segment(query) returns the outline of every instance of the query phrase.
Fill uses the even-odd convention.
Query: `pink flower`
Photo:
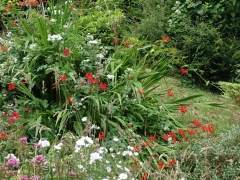
[[[20,180],[29,180],[27,175],[21,175]]]
[[[23,137],[19,139],[21,140],[20,141],[24,144],[28,144],[27,139],[27,137]]]
[[[13,157],[11,158],[7,161],[6,166],[10,166],[13,167],[18,168],[19,164],[19,159]]]
[[[78,175],[74,172],[70,172],[69,171],[68,176],[72,177],[76,177]]]
[[[42,178],[40,176],[36,175],[32,176],[31,175],[30,180],[40,180]]]
[[[36,155],[34,159],[32,160],[37,163],[42,163],[46,162],[46,160],[44,156],[42,155]]]

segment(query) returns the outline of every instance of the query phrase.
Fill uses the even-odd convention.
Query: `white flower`
[[[127,146],[128,149],[133,151],[135,149],[133,147],[129,146]]]
[[[123,169],[127,172],[130,172],[130,170],[126,167]]]
[[[59,41],[63,39],[60,34],[56,34],[58,35],[48,35],[48,39],[46,40],[50,41],[54,41],[58,40]]]
[[[87,137],[83,136],[82,138],[77,141],[76,140],[75,148],[75,152],[78,152],[81,148],[82,146],[89,147],[92,143],[93,145],[93,141],[90,137],[86,136]]]
[[[95,56],[101,59],[105,56],[101,53],[100,53]]]
[[[49,147],[50,146],[50,142],[47,140],[43,140],[42,142],[41,138],[38,143],[39,145],[40,143],[41,147]]]
[[[105,147],[100,147],[98,152],[101,154],[105,152],[109,152],[108,151]]]
[[[115,76],[113,75],[108,74],[107,77],[109,79],[114,79]]]
[[[13,154],[12,153],[8,154],[5,158],[5,159],[9,159],[12,158],[19,159]]]
[[[134,154],[130,151],[123,151],[122,155],[125,156],[127,155],[132,156]]]
[[[109,151],[112,152],[115,150],[111,147],[110,149],[109,147]]]
[[[107,169],[106,167],[107,172],[111,172],[111,167],[107,166]]]
[[[182,12],[178,9],[174,12],[178,15],[182,14],[180,13]]]
[[[122,166],[118,164],[116,166],[120,169],[122,169]]]
[[[181,3],[178,1],[176,1],[175,4],[178,5]]]
[[[86,43],[89,45],[97,45],[98,43],[98,41],[96,40],[91,40]]]
[[[82,123],[83,122],[87,121],[87,117],[83,117],[82,119]]]
[[[121,173],[120,175],[119,173],[118,179],[121,180],[129,178],[127,177],[129,176],[125,173]]]
[[[116,142],[120,140],[116,137],[115,138],[114,136],[113,141],[117,141]]]
[[[133,69],[129,68],[127,68],[127,71],[133,71]]]
[[[61,143],[57,144],[59,145],[54,145],[54,147],[56,150],[60,150],[63,144]]]
[[[56,19],[51,18],[50,21],[50,22],[54,22],[52,23],[56,22]]]
[[[30,44],[29,48],[32,50],[36,50],[35,49],[37,45],[35,44]]]
[[[90,162],[89,163],[90,165],[97,160],[101,160],[100,161],[102,160],[102,156],[98,153],[96,151],[95,153],[91,153],[90,156]]]

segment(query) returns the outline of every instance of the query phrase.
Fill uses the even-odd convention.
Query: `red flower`
[[[169,131],[169,136],[173,138],[175,137],[175,133],[171,131],[170,133]]]
[[[67,78],[66,74],[62,75],[60,75],[59,80],[65,82]]]
[[[168,42],[170,39],[168,36],[162,36],[162,40]]]
[[[13,26],[17,26],[17,22],[15,20],[13,23]]]
[[[20,117],[18,112],[13,112],[11,116],[12,117],[16,118],[17,119]]]
[[[7,117],[8,115],[8,113],[7,112],[3,112],[2,117]]]
[[[6,134],[7,133],[3,132],[1,133],[0,134],[0,139],[5,139],[6,138]]]
[[[188,129],[188,134],[191,135],[197,134],[197,130],[196,129],[192,130],[194,129]]]
[[[187,107],[185,106],[180,106],[179,111],[183,113],[186,113],[187,111]]]
[[[198,120],[194,120],[193,124],[195,125],[193,126],[201,126],[201,124]]]
[[[240,95],[237,96],[238,100],[240,100]]]
[[[116,38],[112,41],[116,44],[118,44],[120,40],[117,38]]]
[[[136,145],[134,147],[134,152],[140,152],[140,148]]]
[[[165,163],[163,162],[159,162],[158,164],[158,168],[161,169],[163,169],[165,165]]]
[[[106,91],[107,89],[107,84],[105,83],[100,82],[99,87],[100,89]]]
[[[186,75],[188,75],[188,71],[184,68],[182,68],[180,69],[181,73],[181,74]]]
[[[14,83],[10,83],[8,86],[8,90],[14,90],[16,88]]]
[[[178,132],[179,135],[184,135],[184,130],[183,129],[179,129]]]
[[[134,43],[127,41],[123,42],[122,44],[127,47],[129,46],[133,46],[134,44]]]
[[[93,78],[88,81],[92,84],[97,84],[98,82],[99,81],[95,78]]]
[[[140,175],[140,180],[147,180],[148,176],[147,172],[146,174],[145,172],[141,177]]]
[[[105,137],[105,133],[102,131],[103,132],[99,133],[99,138],[98,136],[99,140],[103,140]]]
[[[68,97],[66,102],[69,103],[72,101],[72,97],[68,96],[70,97]]]
[[[30,107],[29,109],[28,107],[23,110],[26,112],[30,112]]]
[[[70,49],[64,49],[63,52],[64,55],[66,56],[70,54]]]
[[[172,90],[167,90],[168,97],[169,96],[174,96],[174,94]]]
[[[210,125],[207,126],[209,127],[207,127],[209,132],[212,132],[213,134],[214,130],[214,126]]]
[[[3,52],[7,52],[8,50],[9,49],[5,46],[0,46],[0,48]]]
[[[4,9],[4,11],[8,11],[12,9],[12,5],[8,5],[10,6],[6,6]]]
[[[169,136],[168,134],[164,133],[162,137],[164,140],[168,140]]]
[[[153,142],[156,138],[156,132],[154,135],[150,135],[150,142]]]
[[[170,165],[168,166],[173,166],[177,163],[176,162],[175,160],[171,160],[171,162],[170,160],[168,164]]]
[[[92,79],[93,77],[92,73],[90,72],[91,73],[86,73],[85,78],[88,80]]]
[[[18,5],[18,6],[23,7],[25,6],[24,2],[20,2],[19,0]]]
[[[202,131],[207,132],[207,127],[203,125],[204,126],[201,126]]]
[[[137,91],[137,92],[142,95],[144,94],[144,91],[141,91],[139,87]]]

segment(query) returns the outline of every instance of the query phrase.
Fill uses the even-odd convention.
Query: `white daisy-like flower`
[[[123,180],[128,178],[128,175],[126,173],[123,173],[119,174],[118,178],[119,180]]]
[[[82,119],[82,123],[83,122],[87,121],[87,117],[83,117]]]

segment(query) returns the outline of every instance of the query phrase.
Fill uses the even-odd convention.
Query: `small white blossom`
[[[83,117],[82,119],[82,123],[83,122],[87,121],[87,117]]]
[[[49,147],[50,146],[50,142],[47,140],[43,140],[42,142],[41,138],[38,143],[38,144],[42,145],[40,146],[44,148],[45,147]]]
[[[81,148],[83,146],[88,147],[93,144],[93,140],[89,137],[88,136],[84,137],[84,135],[82,138],[77,141],[76,140],[75,148],[75,152],[78,152]]]
[[[100,53],[95,56],[101,59],[105,56],[101,53]]]
[[[52,23],[56,22],[56,19],[51,18],[50,21],[50,22],[54,22]]]
[[[116,142],[120,140],[116,137],[115,138],[114,136],[113,141],[117,141]]]
[[[180,13],[182,12],[178,9],[174,12],[178,15],[182,14]]]
[[[29,48],[32,50],[35,50],[37,45],[38,44],[30,44]]]
[[[130,151],[123,151],[122,155],[125,156],[127,155],[132,156],[134,154]]]
[[[12,158],[19,159],[13,154],[12,153],[8,154],[5,158],[5,159],[9,159]]]
[[[107,77],[109,79],[114,79],[115,76],[110,74],[108,74]]]
[[[121,173],[120,175],[119,173],[118,180],[123,180],[128,178],[128,175],[125,173]]]
[[[106,167],[107,172],[111,172],[111,167],[107,166],[107,169]]]
[[[90,162],[89,163],[90,165],[97,160],[101,160],[100,161],[102,160],[102,156],[98,153],[96,151],[95,153],[91,153],[90,156]]]
[[[54,145],[54,148],[57,150],[61,150],[61,148],[63,144],[61,143],[57,144],[59,145]]]

